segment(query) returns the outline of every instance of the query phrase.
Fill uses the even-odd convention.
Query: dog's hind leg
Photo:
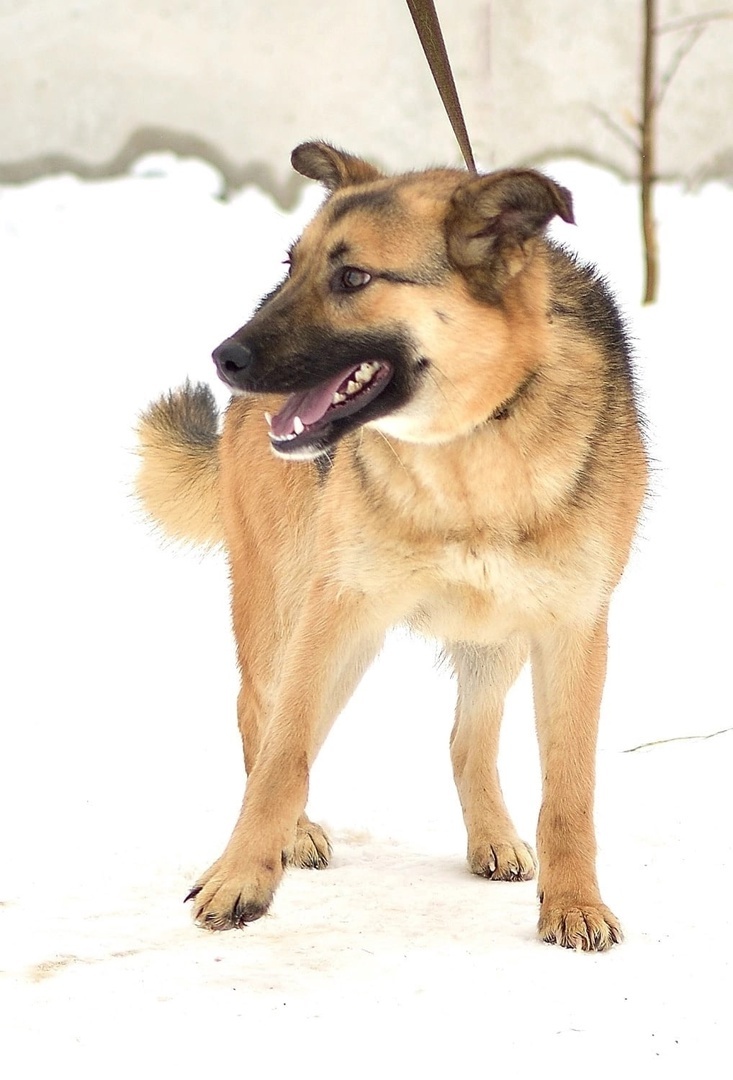
[[[540,918],[539,931],[543,940],[582,950],[602,950],[621,940],[621,929],[615,916],[601,901],[596,874],[596,844],[593,817],[596,743],[599,711],[605,675],[607,647],[606,611],[592,628],[555,628],[532,644],[532,664],[537,725],[543,776],[543,796],[538,826]]]
[[[225,929],[251,922],[266,913],[291,852],[296,850],[297,822],[303,823],[308,790],[309,771],[332,724],[381,645],[386,628],[370,618],[371,606],[362,594],[352,594],[328,582],[314,581],[282,658],[283,672],[277,681],[272,712],[266,724],[260,724],[253,736],[258,745],[247,753],[250,770],[242,808],[228,845],[220,859],[200,878],[189,897],[194,900],[196,921],[212,929]]]
[[[468,863],[472,872],[496,880],[529,880],[534,876],[536,864],[531,848],[519,838],[506,808],[499,781],[497,763],[499,736],[505,697],[526,660],[528,648],[524,638],[517,636],[499,644],[485,647],[458,643],[449,648],[458,682],[458,697],[456,718],[451,737],[451,755],[455,780],[461,803],[468,836]]]

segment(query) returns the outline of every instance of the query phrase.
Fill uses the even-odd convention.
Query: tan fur
[[[468,866],[477,874],[500,880],[527,880],[536,872],[533,850],[517,836],[503,800],[496,765],[503,698],[531,654],[544,794],[538,830],[540,930],[543,939],[582,949],[604,949],[621,938],[618,922],[601,900],[596,879],[593,801],[596,730],[605,669],[607,607],[626,562],[646,483],[646,464],[630,387],[612,366],[609,346],[587,328],[588,284],[541,239],[548,216],[570,207],[563,193],[535,174],[521,174],[522,186],[552,188],[525,234],[487,230],[483,259],[477,248],[475,214],[505,202],[504,187],[466,192],[466,175],[445,170],[386,180],[365,164],[308,150],[303,169],[335,191],[296,247],[289,289],[295,297],[293,323],[308,319],[335,331],[407,324],[431,367],[406,405],[359,428],[338,442],[325,480],[312,463],[276,457],[270,450],[263,413],[283,407],[283,395],[232,398],[220,439],[193,453],[178,418],[194,393],[190,388],[152,408],[142,421],[143,467],[140,489],[147,508],[171,531],[198,540],[218,537],[220,521],[231,565],[233,618],[242,677],[238,713],[249,780],[242,809],[227,848],[192,890],[197,921],[215,930],[245,923],[266,912],[286,861],[325,866],[330,848],[324,833],[304,816],[310,768],[326,735],[391,626],[401,621],[443,641],[458,678],[458,701],[450,751],[468,835]],[[333,241],[347,240],[351,265],[402,273],[415,279],[410,286],[378,281],[346,304],[324,291],[322,263]],[[367,208],[355,209],[331,225],[328,210],[355,189],[395,193],[389,228]]]
[[[213,398],[202,387],[194,388],[187,384],[180,390],[169,394],[150,406],[140,418],[137,429],[141,461],[136,481],[137,494],[146,512],[172,538],[183,539],[204,546],[215,546],[223,542],[217,457],[214,451],[217,437]]]

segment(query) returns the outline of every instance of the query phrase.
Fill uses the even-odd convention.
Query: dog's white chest
[[[582,574],[574,574],[567,565],[558,566],[542,559],[529,545],[497,545],[473,546],[457,543],[446,545],[435,567],[436,585],[421,605],[418,623],[425,632],[444,639],[493,642],[518,632],[530,632],[559,618],[583,617],[599,603],[602,589],[592,586]]]
[[[438,572],[446,582],[469,587],[491,595],[496,599],[512,597],[515,601],[527,591],[529,577],[537,574],[537,559],[526,556],[514,546],[480,545],[470,545],[463,543],[450,543],[445,546],[438,564]]]

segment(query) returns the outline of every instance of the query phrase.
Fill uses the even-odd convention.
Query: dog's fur
[[[330,196],[291,253],[290,274],[247,323],[213,353],[221,375],[234,392],[220,436],[211,392],[188,386],[151,406],[141,419],[142,466],[138,490],[149,513],[174,535],[226,545],[231,567],[234,624],[242,682],[237,708],[249,781],[240,815],[225,851],[192,889],[197,922],[215,930],[241,925],[266,913],[286,862],[321,867],[329,860],[329,840],[305,815],[310,767],[330,728],[393,624],[403,622],[441,641],[457,675],[458,701],[450,753],[468,835],[468,864],[475,874],[498,880],[527,880],[535,874],[534,852],[518,837],[504,803],[495,765],[504,697],[530,654],[544,788],[538,828],[540,936],[566,946],[598,951],[621,939],[619,923],[600,898],[596,877],[593,808],[596,732],[606,664],[608,601],[626,563],[648,475],[623,325],[599,276],[542,236],[554,214],[572,222],[571,195],[538,172],[511,170],[478,177],[448,169],[384,178],[372,165],[315,142],[294,151],[294,168],[328,187]],[[364,362],[373,376],[358,399],[350,393],[324,416],[323,386],[329,394]],[[269,433],[263,412],[275,413]]]

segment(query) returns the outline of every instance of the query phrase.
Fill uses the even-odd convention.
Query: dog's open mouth
[[[368,360],[349,368],[330,380],[311,390],[292,394],[278,413],[271,417],[266,414],[270,429],[270,439],[278,453],[288,453],[305,446],[323,433],[330,424],[354,415],[362,409],[385,389],[392,377],[392,366],[385,360]]]

